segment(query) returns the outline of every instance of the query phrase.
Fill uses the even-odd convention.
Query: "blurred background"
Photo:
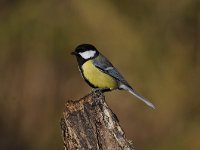
[[[127,92],[117,91],[106,93],[106,100],[119,119],[128,139],[132,140],[137,150],[189,150],[196,150],[200,148],[200,96],[199,92],[200,80],[200,9],[198,0],[184,0],[180,1],[166,0],[128,0],[124,1],[116,0],[89,0],[85,1],[71,0],[44,0],[38,1],[28,0],[0,0],[0,7],[0,149],[4,150],[15,149],[26,150],[63,149],[60,126],[59,124],[65,101],[71,99],[78,99],[88,93],[91,89],[83,80],[78,70],[76,60],[69,54],[78,45],[84,43],[94,44],[104,55],[108,57],[134,88],[156,105],[156,110],[152,110]]]

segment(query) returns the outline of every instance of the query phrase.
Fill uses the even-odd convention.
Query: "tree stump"
[[[90,149],[97,150],[132,150],[134,149],[131,141],[127,140],[123,131],[119,124],[117,117],[108,106],[105,101],[104,95],[100,92],[92,92],[79,100],[75,101],[70,100],[66,102],[64,111],[61,120],[61,124],[62,136],[64,144],[65,150],[74,150],[81,149],[86,150]]]

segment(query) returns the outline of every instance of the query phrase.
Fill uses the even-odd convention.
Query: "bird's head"
[[[93,58],[97,57],[99,53],[98,51],[93,45],[89,44],[82,44],[78,46],[77,46],[74,52],[71,53],[71,54],[76,56],[77,58],[81,58],[85,60],[93,59]]]

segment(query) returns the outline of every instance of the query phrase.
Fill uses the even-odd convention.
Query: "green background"
[[[200,88],[200,9],[198,0],[183,0],[179,1],[169,0],[127,0],[123,1],[117,0],[40,0],[0,0],[0,7],[0,149],[42,150],[47,149],[63,149],[59,122],[64,108],[64,101],[71,99],[78,99],[88,93],[91,89],[82,79],[78,70],[76,60],[69,54],[78,45],[84,43],[94,44],[104,55],[108,57],[134,88],[156,105],[156,110],[152,110],[127,92],[117,91],[106,93],[106,100],[119,119],[128,139],[132,140],[137,150],[196,150],[200,148]]]

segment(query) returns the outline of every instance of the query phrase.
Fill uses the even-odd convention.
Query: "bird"
[[[71,54],[76,56],[77,61],[79,70],[84,80],[92,87],[92,91],[96,92],[97,91],[106,92],[118,89],[119,90],[123,90],[127,91],[152,108],[155,109],[155,107],[151,102],[141,95],[134,89],[129,84],[120,73],[105,56],[98,51],[96,47],[90,44],[79,44]]]

